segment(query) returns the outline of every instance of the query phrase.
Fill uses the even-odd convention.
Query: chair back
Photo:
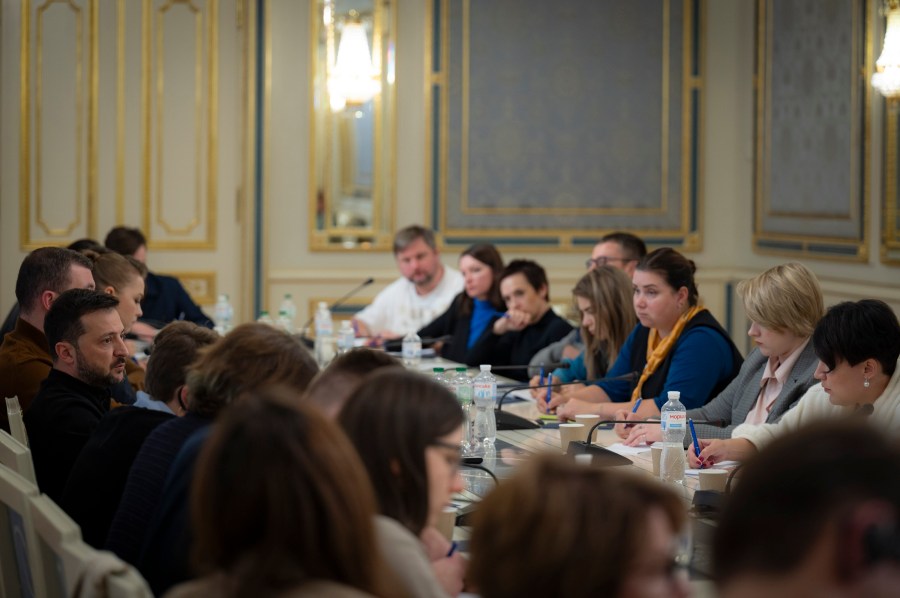
[[[26,430],[24,424],[21,407],[17,396],[5,398],[11,434],[15,439],[27,447],[29,446]]]
[[[6,466],[0,464],[0,594],[7,596],[45,596],[44,577],[38,542],[34,529],[31,513],[31,499],[40,495],[37,486]]]
[[[17,473],[24,478],[36,485],[36,479],[31,452],[29,448],[18,441],[4,430],[0,429],[0,463],[6,466]]]
[[[47,598],[63,598],[71,595],[75,584],[78,563],[73,561],[67,562],[67,555],[64,549],[65,544],[81,541],[80,527],[55,503],[47,495],[31,496],[31,514],[38,545],[38,550],[45,575]]]
[[[47,594],[49,598],[63,597],[90,598],[102,596],[109,598],[152,598],[153,594],[146,582],[134,568],[120,559],[112,553],[96,549],[83,542],[79,526],[51,500],[45,495],[31,498],[32,516],[45,571],[53,574],[47,577]]]

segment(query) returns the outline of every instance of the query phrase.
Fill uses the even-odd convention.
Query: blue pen
[[[642,398],[640,396],[636,401],[634,405],[631,413],[636,414],[642,402]],[[625,428],[629,428],[636,424],[625,424]]]
[[[540,369],[540,380],[539,384],[543,386],[544,382],[545,371],[543,366],[541,366]]]
[[[700,452],[701,452],[693,421],[692,419],[688,419],[689,428],[691,435],[695,453],[700,460]],[[703,463],[701,459],[701,467],[702,469]]]
[[[451,545],[450,549],[446,556],[449,558],[450,557],[454,554],[458,547],[458,543],[454,540]]]
[[[551,373],[547,375],[547,381],[546,398],[546,402],[548,406],[551,401],[552,387],[553,374]]]

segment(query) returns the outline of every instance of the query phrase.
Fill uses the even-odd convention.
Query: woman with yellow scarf
[[[601,382],[564,396],[553,394],[549,403],[537,402],[541,410],[555,410],[561,419],[570,419],[580,413],[595,413],[611,418],[619,409],[631,408],[637,399],[643,399],[636,414],[640,417],[658,416],[660,407],[666,402],[668,391],[680,391],[682,403],[689,409],[701,406],[724,389],[737,374],[744,360],[727,333],[706,308],[699,304],[697,287],[694,280],[695,264],[672,248],[659,248],[641,259],[633,278],[633,303],[639,322],[626,341],[607,377],[612,378],[637,372],[637,382],[626,380]]]

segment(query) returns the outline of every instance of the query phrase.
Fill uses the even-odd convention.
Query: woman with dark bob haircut
[[[459,268],[464,280],[464,291],[457,295],[446,312],[417,332],[421,338],[433,338],[448,335],[452,337],[450,341],[441,344],[440,355],[446,359],[471,365],[478,365],[469,358],[472,348],[487,334],[493,323],[506,309],[499,289],[500,275],[504,267],[502,256],[493,244],[479,243],[471,246],[462,252],[459,261]]]
[[[820,361],[814,376],[821,382],[808,390],[795,406],[786,413],[778,423],[756,425],[744,424],[735,428],[729,440],[701,441],[701,457],[708,466],[726,460],[745,460],[776,438],[799,429],[818,419],[839,418],[853,412],[870,415],[869,420],[896,438],[900,433],[900,335],[900,324],[897,317],[888,305],[878,300],[869,299],[856,302],[844,302],[830,307],[813,332],[812,343]]]
[[[435,528],[439,516],[453,494],[463,488],[459,470],[463,413],[453,394],[444,386],[421,374],[387,367],[364,378],[355,395],[348,399],[337,420],[359,453],[373,486],[381,516],[376,518],[376,532],[385,558],[409,594],[416,596],[438,596],[457,595],[462,589],[464,562],[458,553],[450,555],[450,544]]]
[[[727,332],[701,303],[695,278],[696,264],[675,250],[665,247],[654,250],[641,259],[633,276],[633,306],[639,321],[625,342],[607,376],[614,378],[638,372],[637,380],[603,381],[568,394],[554,394],[549,403],[536,402],[541,410],[555,409],[560,418],[571,419],[577,414],[594,413],[610,418],[623,409],[631,412],[638,400],[643,399],[636,412],[637,418],[658,417],[670,391],[679,391],[682,404],[688,409],[700,407],[724,390],[739,372],[743,359]]]
[[[560,456],[537,456],[483,500],[475,512],[470,547],[472,558],[469,575],[475,591],[484,598],[511,598],[523,596],[545,596],[625,598],[659,596],[682,598],[688,595],[687,578],[674,569],[676,538],[687,520],[682,502],[671,490],[646,476],[624,472],[619,468],[599,468],[584,466]]]
[[[192,488],[191,513],[195,533],[194,560],[205,577],[176,587],[168,595],[175,598],[210,596],[341,596],[396,595],[383,569],[376,544],[373,526],[376,505],[365,472],[355,452],[339,429],[312,408],[299,404],[296,397],[284,389],[272,389],[259,394],[249,393],[225,411],[200,455]]]

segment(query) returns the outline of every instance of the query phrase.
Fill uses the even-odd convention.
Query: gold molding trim
[[[124,169],[125,147],[125,104],[125,79],[126,73],[125,38],[126,16],[126,0],[117,0],[116,13],[116,121],[115,194],[115,223],[121,225],[125,223],[125,176]]]
[[[142,15],[142,90],[143,158],[142,162],[143,228],[151,249],[216,249],[218,187],[217,183],[218,137],[217,125],[218,111],[218,0],[207,0],[203,11],[190,0],[167,0],[154,11],[151,0],[144,0]],[[194,117],[194,164],[193,215],[184,226],[175,226],[164,214],[163,189],[164,173],[163,169],[164,141],[163,125],[165,114],[164,86],[165,82],[164,58],[165,36],[164,20],[168,11],[176,4],[184,5],[194,19],[194,40],[195,48],[193,109]],[[176,238],[188,235],[205,223],[204,239]],[[206,171],[203,170],[203,131],[204,117],[206,121]],[[206,110],[203,104],[204,78],[204,58],[206,62]],[[159,238],[154,233],[154,223],[170,238]],[[203,197],[202,184],[205,176],[207,197]],[[156,163],[151,162],[155,149]]]
[[[860,24],[860,11],[865,15],[872,14],[872,0],[863,0],[853,5],[852,12],[851,118],[855,124],[860,109],[864,110],[862,130],[851,137],[851,195],[846,214],[787,211],[772,209],[769,174],[771,170],[771,122],[772,32],[773,27],[770,6],[773,0],[756,0],[756,61],[753,83],[755,102],[754,217],[752,241],[753,252],[762,255],[793,256],[839,262],[866,262],[869,256],[869,243],[870,183],[869,179],[871,127],[871,87],[868,83],[873,64],[873,26],[871,21],[866,28]],[[815,236],[803,234],[799,231],[787,233],[763,232],[764,218],[768,217],[790,219],[858,223],[862,233],[860,240],[830,235]],[[860,36],[864,36],[864,57],[859,52]],[[862,143],[854,142],[858,134]],[[856,163],[861,152],[861,164]]]

